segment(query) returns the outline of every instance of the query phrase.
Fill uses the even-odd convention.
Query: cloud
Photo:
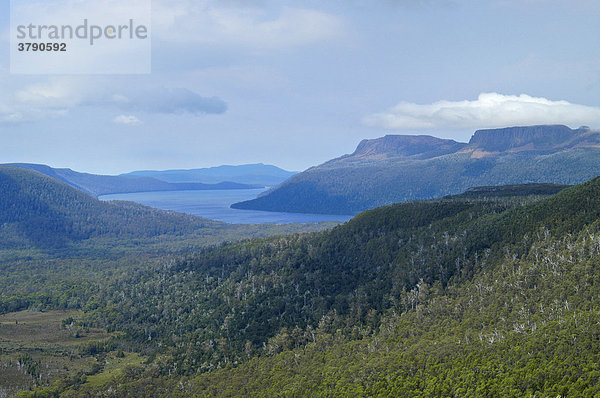
[[[135,116],[133,115],[120,115],[111,120],[116,124],[120,124],[130,126],[137,126],[142,124],[142,121]]]
[[[555,124],[563,124],[573,126],[587,125],[598,127],[600,116],[600,108],[596,107],[575,104],[565,101],[554,101],[544,98],[531,96],[524,94],[518,96],[506,95],[495,93],[481,93],[476,101],[440,101],[425,105],[403,102],[385,112],[373,114],[366,117],[362,120],[366,125],[398,130],[421,129],[429,129],[494,128],[518,125]]]
[[[152,113],[175,114],[183,113],[196,114],[223,114],[227,109],[227,105],[224,101],[217,97],[203,97],[185,88],[174,88],[157,87],[138,91],[128,94],[117,94],[112,97],[112,104],[122,109],[128,109]]]
[[[67,104],[65,88],[57,86],[56,87],[31,85],[29,90],[16,90],[11,87],[11,82],[3,79],[0,83],[0,123],[17,123],[62,117],[67,113],[69,104]],[[7,76],[9,75],[0,74],[2,76]]]
[[[343,24],[340,18],[334,15],[312,9],[284,7],[276,11],[262,4],[258,5],[246,2],[227,2],[212,0],[162,0],[153,2],[153,32],[157,39],[171,42],[240,47],[255,49],[281,49],[300,46],[335,39],[343,36]]]
[[[170,114],[189,114],[193,115],[214,114],[221,114],[227,111],[227,103],[217,97],[205,97],[185,88],[157,86],[139,87],[135,84],[120,83],[104,79],[93,79],[78,77],[54,77],[45,81],[34,83],[10,93],[9,90],[0,90],[0,121],[7,123],[33,121],[64,116],[72,109],[85,106],[111,108],[124,113],[135,112]]]
[[[90,83],[82,78],[51,78],[45,81],[30,84],[16,91],[13,96],[13,101],[16,106],[22,105],[37,109],[43,108],[48,109],[64,109],[76,106],[89,99],[90,95],[94,93],[93,88]]]

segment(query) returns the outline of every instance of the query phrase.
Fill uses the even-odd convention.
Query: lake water
[[[159,209],[175,211],[199,216],[210,219],[229,223],[242,224],[287,223],[307,223],[327,221],[348,221],[352,216],[293,213],[271,212],[261,211],[232,209],[228,206],[234,203],[255,198],[266,189],[252,189],[250,190],[221,190],[187,191],[148,192],[105,195],[99,198],[104,201],[115,200],[131,201]]]

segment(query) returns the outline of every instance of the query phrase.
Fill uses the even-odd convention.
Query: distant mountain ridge
[[[264,185],[247,184],[225,181],[221,181],[215,184],[193,183],[173,183],[157,179],[152,177],[142,176],[133,178],[131,177],[99,175],[77,172],[67,168],[53,168],[46,165],[21,163],[14,163],[4,165],[31,170],[38,172],[47,176],[55,178],[93,197],[110,194],[159,191],[196,190],[210,190],[249,189],[262,188]]]
[[[264,186],[271,186],[278,185],[297,173],[284,170],[276,166],[259,163],[260,164],[253,164],[234,166],[226,165],[214,167],[206,168],[183,170],[174,170],[154,171],[150,170],[142,171],[137,171],[120,175],[124,177],[152,177],[159,180],[174,183],[203,183],[207,184],[218,183],[224,181],[246,184],[252,184]]]
[[[471,187],[533,183],[550,183],[572,185],[588,180],[600,173],[600,132],[584,127],[574,129],[560,125],[542,125],[480,130],[476,131],[468,144],[429,136],[391,135],[371,140],[362,140],[354,153],[331,160],[319,166],[313,167],[291,178],[280,186],[253,200],[234,204],[233,208],[274,211],[343,214],[355,214],[361,211],[384,205],[411,200],[436,198],[460,193]]]
[[[382,138],[371,140],[363,140],[358,146],[355,152],[348,157],[355,158],[365,158],[380,159],[401,156],[407,157],[414,156],[422,159],[426,159],[456,152],[464,148],[467,144],[457,142],[453,140],[442,139],[430,136],[424,136],[388,135]]]
[[[515,127],[505,128],[477,130],[468,143],[461,143],[453,140],[424,135],[387,135],[381,138],[366,140],[361,141],[354,153],[330,161],[347,161],[353,159],[379,159],[408,158],[429,159],[445,155],[463,152],[472,153],[474,157],[496,155],[506,152],[516,152],[535,151],[552,153],[567,149],[582,148],[600,148],[600,132],[592,131],[585,126],[575,130],[563,125],[542,125],[538,126]]]
[[[592,147],[596,148],[600,147],[600,133],[591,131],[588,127],[584,127],[574,130],[562,125],[515,127],[509,128],[481,130],[476,131],[469,143],[469,146],[482,150],[490,152],[523,151],[556,151],[564,149],[579,147]]]

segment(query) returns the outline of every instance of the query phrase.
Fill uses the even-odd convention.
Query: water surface
[[[348,221],[352,216],[294,213],[257,211],[253,210],[230,209],[230,205],[237,202],[253,199],[266,189],[251,189],[249,190],[221,190],[146,192],[108,195],[101,196],[99,200],[122,200],[131,201],[159,209],[168,210],[191,214],[214,220],[230,223],[243,224],[286,223],[307,223],[327,221]]]

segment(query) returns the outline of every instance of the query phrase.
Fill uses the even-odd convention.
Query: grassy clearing
[[[41,349],[53,347],[69,347],[77,345],[90,340],[99,340],[108,338],[109,336],[105,331],[97,329],[90,329],[81,333],[77,338],[75,331],[70,326],[63,327],[62,321],[70,317],[77,319],[81,314],[76,311],[52,311],[44,312],[22,311],[21,312],[5,314],[0,316],[0,347],[6,349],[10,349],[16,346],[23,348]]]
[[[135,353],[124,353],[124,357],[120,358],[114,352],[107,354],[103,371],[97,374],[87,377],[87,382],[82,386],[83,388],[87,387],[96,388],[106,384],[114,378],[122,375],[127,367],[134,366],[138,366],[142,364],[144,358]]]
[[[70,318],[77,319],[82,315],[78,311],[51,311],[45,312],[23,311],[14,313],[5,314],[0,316],[0,398],[13,397],[18,391],[27,390],[37,386],[47,386],[57,380],[77,372],[90,370],[96,361],[94,357],[80,354],[80,346],[90,341],[102,341],[108,339],[111,335],[100,329],[78,329],[69,323],[63,326],[63,320]]]

